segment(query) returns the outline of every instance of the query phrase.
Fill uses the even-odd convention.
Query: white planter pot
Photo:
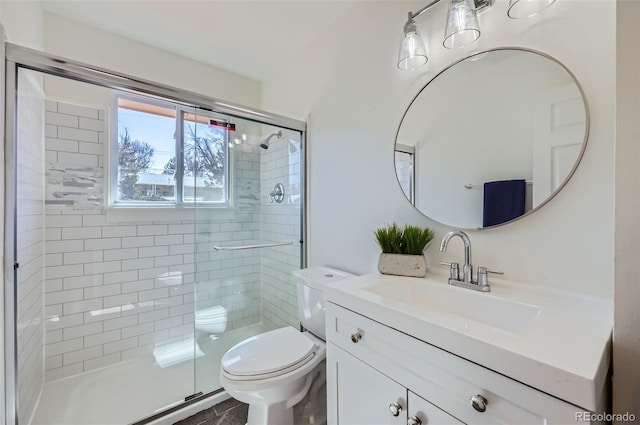
[[[427,269],[425,254],[419,255],[394,254],[382,253],[379,258],[378,267],[378,271],[383,274],[416,277],[425,277]]]

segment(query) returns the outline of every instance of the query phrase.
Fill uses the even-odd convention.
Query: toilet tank
[[[355,275],[342,271],[326,267],[311,267],[303,269],[296,270],[292,273],[296,279],[298,303],[299,319],[301,323],[305,328],[318,337],[325,340],[325,303],[323,295],[323,289],[324,285],[344,279],[356,276]]]

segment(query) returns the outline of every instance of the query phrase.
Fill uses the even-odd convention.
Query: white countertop
[[[356,312],[395,329],[590,411],[596,411],[601,398],[610,362],[610,347],[613,313],[612,300],[601,300],[593,296],[490,278],[491,292],[485,293],[449,286],[446,276],[430,272],[425,279],[382,275],[375,273],[336,282],[325,287],[325,296],[328,301]],[[502,319],[500,308],[487,323],[467,318],[455,300],[460,300],[465,309],[484,302],[485,311],[507,299],[517,308],[521,305],[533,312],[524,324],[511,324],[508,312]],[[431,290],[434,295],[433,299],[426,300]],[[495,321],[504,319],[504,327]],[[439,305],[433,304],[437,297]]]

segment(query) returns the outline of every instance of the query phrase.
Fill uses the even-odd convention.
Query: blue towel
[[[483,227],[486,227],[503,223],[514,219],[524,214],[525,208],[526,182],[522,180],[510,180],[487,182],[484,185]]]

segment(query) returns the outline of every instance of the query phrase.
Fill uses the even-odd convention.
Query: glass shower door
[[[289,272],[301,266],[301,208],[300,183],[301,133],[233,117],[198,111],[198,117],[206,117],[206,123],[194,124],[195,161],[202,165],[198,176],[191,179],[195,192],[196,240],[195,325],[197,344],[203,355],[196,358],[195,376],[196,390],[207,393],[220,389],[220,360],[227,350],[242,340],[277,327],[289,325],[298,327],[295,286]],[[278,191],[274,188],[279,182],[282,189]]]

